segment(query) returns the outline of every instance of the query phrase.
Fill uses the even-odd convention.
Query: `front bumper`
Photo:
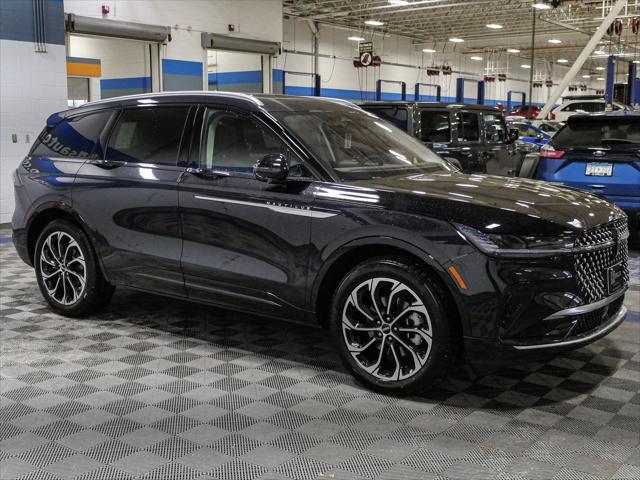
[[[623,323],[627,315],[627,309],[623,304],[626,288],[608,297],[593,303],[565,309],[548,316],[542,322],[558,322],[570,325],[564,338],[559,338],[547,341],[539,339],[527,340],[495,339],[464,337],[465,352],[471,364],[478,372],[491,367],[513,363],[521,363],[543,359],[564,352],[579,348],[594,342],[610,333]],[[575,328],[580,325],[583,321],[582,329],[576,331]],[[590,324],[594,328],[588,328]]]

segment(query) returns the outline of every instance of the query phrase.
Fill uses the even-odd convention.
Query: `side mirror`
[[[510,130],[509,128],[509,141],[513,143],[514,142],[519,139],[519,130],[515,128],[511,128]]]
[[[281,182],[287,178],[289,171],[288,163],[284,154],[280,153],[276,154],[269,154],[265,156],[256,163],[254,167],[254,175],[256,179],[266,182],[271,181]]]

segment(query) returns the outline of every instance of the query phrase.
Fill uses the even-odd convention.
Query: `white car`
[[[554,120],[564,122],[571,116],[577,114],[581,114],[604,113],[606,108],[606,102],[602,99],[573,99],[569,100],[566,100],[559,106],[553,110],[551,118]],[[617,103],[613,103],[612,108],[615,111],[624,109],[624,105]]]

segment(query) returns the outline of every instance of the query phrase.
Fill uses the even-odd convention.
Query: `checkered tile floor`
[[[544,363],[515,366],[475,380],[461,373],[435,387],[429,396],[400,399],[373,393],[357,385],[340,365],[324,331],[121,290],[103,315],[73,321],[50,313],[39,294],[32,270],[21,263],[10,243],[0,244],[0,376],[0,479],[165,479],[176,480],[207,479],[544,479],[640,479],[640,253],[632,254],[633,287],[625,302],[632,312],[623,327],[593,345]]]

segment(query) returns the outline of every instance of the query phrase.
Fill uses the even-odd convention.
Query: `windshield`
[[[624,149],[630,149],[637,150],[640,146],[640,117],[636,116],[626,117],[594,117],[577,119],[570,122],[556,134],[552,141],[553,148],[586,148],[593,147],[609,148],[617,150]]]
[[[456,168],[442,159],[418,141],[391,124],[358,108],[342,106],[330,111],[275,111],[271,113],[294,133],[318,159],[337,174],[341,181],[362,180],[408,173],[430,173],[442,171],[453,172]]]

